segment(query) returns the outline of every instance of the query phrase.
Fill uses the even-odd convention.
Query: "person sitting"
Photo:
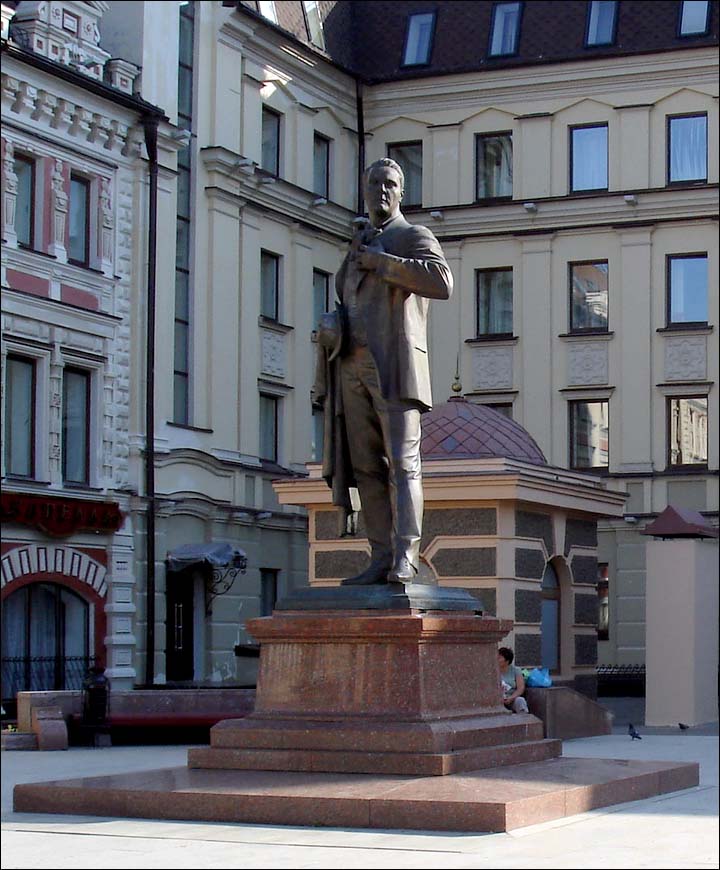
[[[529,713],[527,702],[523,696],[525,691],[525,681],[522,671],[517,667],[513,665],[514,655],[513,650],[507,647],[501,647],[498,651],[498,659],[501,683],[503,691],[503,704],[515,713]]]

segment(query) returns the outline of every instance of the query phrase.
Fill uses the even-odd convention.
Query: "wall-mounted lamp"
[[[435,220],[440,221],[444,220],[444,215],[442,211],[440,210],[432,210],[434,211],[430,211],[430,216]]]
[[[537,213],[538,209],[537,205],[533,202],[526,202],[522,205],[528,213]]]
[[[629,194],[624,196],[624,199],[627,205],[638,205],[638,200],[636,194]]]

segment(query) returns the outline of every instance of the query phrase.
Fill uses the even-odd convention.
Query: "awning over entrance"
[[[180,571],[197,566],[207,565],[212,569],[234,568],[244,572],[247,565],[247,557],[244,551],[227,543],[203,543],[199,544],[186,544],[168,552],[166,559],[167,568],[171,571]]]

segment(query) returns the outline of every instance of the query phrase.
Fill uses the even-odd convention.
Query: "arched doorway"
[[[48,581],[23,584],[3,600],[2,615],[2,705],[13,701],[18,691],[35,690],[79,689],[94,657],[90,655],[90,605],[81,595],[64,585]]]
[[[541,665],[553,672],[558,672],[561,667],[560,639],[561,635],[561,591],[560,582],[556,571],[552,564],[548,561],[543,574],[541,588],[542,597],[541,616]]]

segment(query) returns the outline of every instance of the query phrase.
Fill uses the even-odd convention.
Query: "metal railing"
[[[54,656],[36,656],[32,657],[12,657],[2,658],[2,700],[14,699],[18,691],[81,690],[89,669],[96,661],[95,657],[83,656],[58,657]]]

